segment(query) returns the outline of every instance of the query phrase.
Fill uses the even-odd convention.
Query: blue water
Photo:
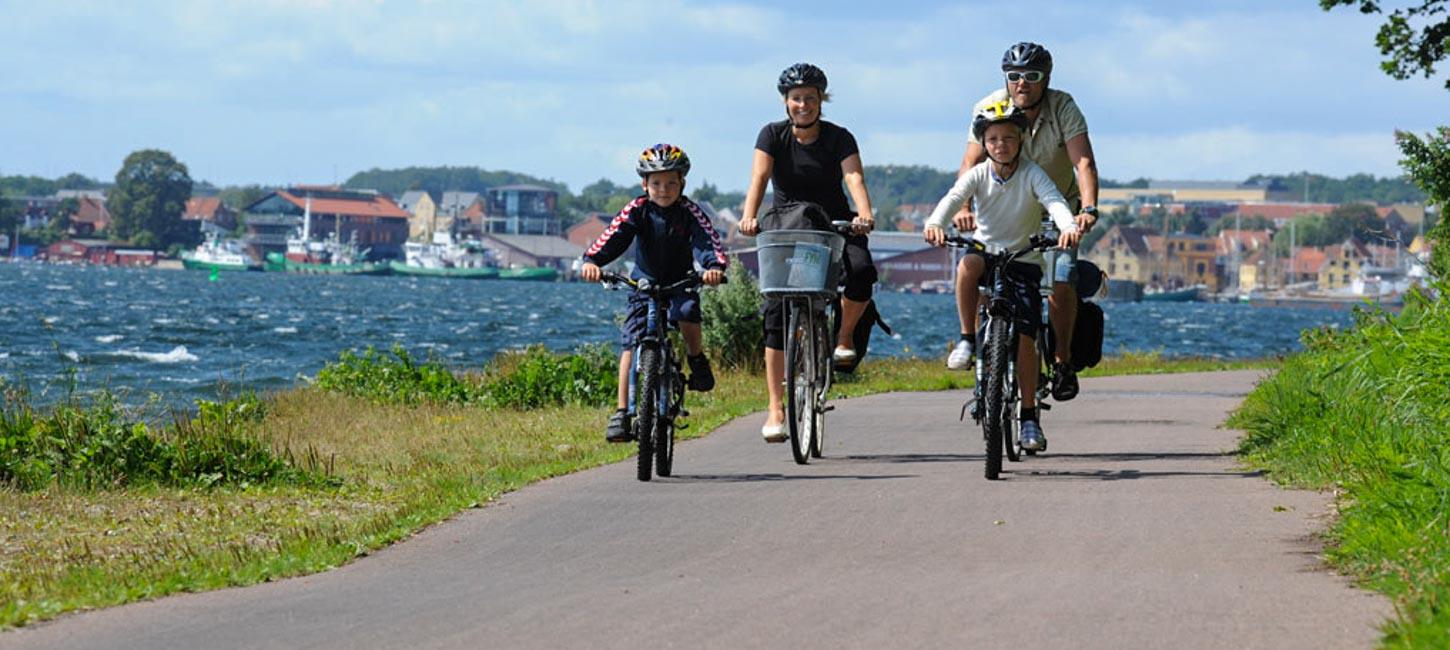
[[[152,396],[165,405],[184,405],[242,387],[264,390],[296,385],[347,348],[403,346],[422,355],[432,354],[460,368],[479,368],[498,351],[537,343],[564,350],[585,342],[616,341],[615,316],[626,295],[585,284],[546,284],[497,280],[469,281],[396,277],[338,277],[259,273],[222,274],[215,282],[202,272],[103,267],[0,263],[0,380],[28,386],[39,401],[52,401],[71,391],[114,390],[134,404]],[[1243,305],[1191,303],[1107,303],[1106,352],[1160,350],[1165,356],[1260,357],[1297,350],[1299,330],[1326,324],[1346,325],[1351,317],[1343,312],[1248,307]],[[958,329],[951,296],[884,293],[877,296],[882,314],[897,334],[873,337],[871,355],[942,357]]]

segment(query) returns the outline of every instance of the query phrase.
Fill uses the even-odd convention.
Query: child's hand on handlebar
[[[701,275],[701,279],[704,284],[711,286],[718,286],[724,279],[724,273],[718,269],[708,269]]]
[[[940,247],[944,245],[946,236],[944,229],[936,226],[926,226],[923,232],[925,241],[933,246]]]
[[[1081,240],[1082,232],[1076,229],[1071,229],[1061,233],[1058,239],[1058,247],[1064,249],[1072,249],[1077,247]]]
[[[599,266],[591,262],[585,262],[580,270],[580,278],[587,282],[599,282],[602,277],[602,272]]]

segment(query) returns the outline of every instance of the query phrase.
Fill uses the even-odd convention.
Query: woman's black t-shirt
[[[820,120],[820,136],[809,145],[799,143],[792,135],[789,120],[768,123],[759,133],[755,147],[773,157],[774,161],[771,176],[776,202],[807,201],[821,205],[834,219],[845,220],[850,218],[849,206],[842,187],[843,177],[841,161],[860,152],[855,138],[849,131],[830,122]]]

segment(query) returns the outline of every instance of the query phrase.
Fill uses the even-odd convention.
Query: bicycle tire
[[[1008,323],[1003,319],[994,317],[989,319],[985,347],[984,369],[986,376],[986,384],[982,395],[985,401],[984,436],[986,445],[985,476],[988,480],[998,480],[1002,467],[1003,449],[1007,434],[1003,429],[1003,417],[1011,417],[1005,413],[1007,402],[1009,356],[1012,351]]]
[[[638,443],[637,476],[638,481],[650,481],[652,476],[653,445],[658,416],[657,409],[658,401],[660,362],[660,353],[657,343],[644,343],[639,347],[638,372],[638,383],[636,397],[636,432]]]
[[[797,464],[807,464],[810,457],[814,407],[814,377],[812,366],[814,362],[813,338],[808,327],[809,316],[802,308],[788,304],[789,317],[786,344],[786,397],[787,417],[792,455]]]
[[[674,409],[670,408],[657,417],[654,434],[655,470],[657,477],[669,477],[672,473],[675,429],[673,425],[673,417]],[[677,397],[677,386],[681,379],[677,369],[670,361],[670,371],[661,377],[659,391],[661,395],[669,395],[672,403]]]

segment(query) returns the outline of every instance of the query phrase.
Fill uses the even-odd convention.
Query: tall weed
[[[718,365],[727,368],[737,368],[755,371],[763,366],[762,327],[759,314],[762,300],[756,280],[737,258],[732,258],[727,274],[728,282],[714,289],[702,292],[703,340],[706,349]]]
[[[1397,599],[1399,618],[1387,628],[1389,643],[1411,647],[1450,647],[1450,517],[1450,303],[1415,294],[1399,317],[1379,312],[1359,312],[1355,326],[1345,330],[1308,330],[1303,336],[1305,351],[1286,359],[1280,371],[1257,387],[1229,423],[1247,431],[1241,447],[1248,458],[1287,482],[1321,488],[1336,487],[1345,493],[1341,518],[1332,529],[1332,559],[1361,574]],[[1438,286],[1441,297],[1450,286]]]

